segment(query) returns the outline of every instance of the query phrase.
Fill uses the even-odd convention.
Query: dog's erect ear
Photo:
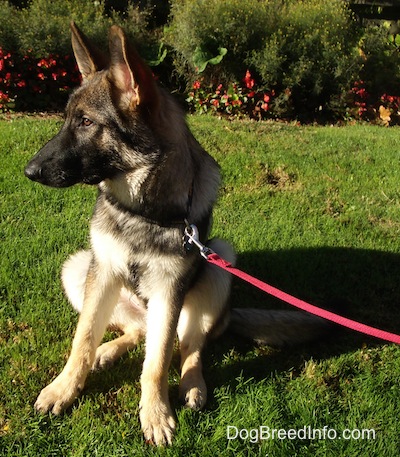
[[[141,58],[133,47],[129,43],[122,29],[117,26],[112,26],[110,30],[109,44],[110,56],[110,73],[112,81],[120,93],[120,101],[124,107],[128,108],[140,105],[145,106],[149,108],[157,103],[158,99],[158,92],[154,77],[150,69],[147,65]]]
[[[72,46],[79,70],[84,79],[88,78],[96,72],[105,68],[108,64],[106,56],[90,42],[88,38],[81,32],[73,21],[70,25],[72,34],[71,33]]]

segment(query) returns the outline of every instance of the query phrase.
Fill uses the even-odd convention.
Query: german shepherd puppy
[[[212,210],[220,182],[219,167],[193,137],[177,104],[155,82],[152,73],[128,42],[122,30],[116,26],[111,27],[109,38],[109,57],[102,54],[72,22],[72,46],[84,82],[71,95],[66,110],[65,122],[58,134],[35,155],[24,171],[28,178],[52,187],[65,187],[80,183],[98,185],[99,192],[90,227],[91,249],[74,254],[63,266],[62,279],[66,294],[80,316],[70,356],[61,374],[41,392],[35,404],[37,411],[59,414],[74,401],[81,391],[90,370],[106,367],[145,337],[146,346],[141,381],[140,419],[145,439],[157,445],[170,444],[176,427],[168,396],[168,372],[176,334],[180,342],[181,365],[180,395],[187,407],[201,409],[206,401],[206,386],[202,373],[201,352],[208,336],[220,335],[229,324],[242,334],[270,344],[279,344],[315,335],[306,328],[317,320],[296,312],[275,314],[269,311],[229,310],[227,303],[231,281],[230,275],[217,267],[206,263],[196,250],[187,250],[182,240],[188,223],[197,225],[202,243],[208,240]],[[226,242],[214,239],[207,244],[228,261],[235,262],[234,252]],[[107,326],[118,329],[122,336],[99,346]],[[282,322],[277,326],[277,315]]]

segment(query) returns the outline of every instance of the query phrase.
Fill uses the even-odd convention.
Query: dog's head
[[[160,93],[151,71],[128,42],[121,28],[114,26],[110,29],[109,40],[109,56],[106,56],[94,46],[80,30],[72,22],[72,46],[82,78],[82,85],[71,94],[67,107],[64,124],[58,134],[45,145],[32,159],[25,168],[25,175],[32,180],[54,187],[66,187],[78,183],[96,184],[106,179],[111,179],[117,174],[131,171],[150,164],[156,160],[160,149],[156,142],[157,135],[151,134],[152,126],[157,125],[157,115],[160,102]]]

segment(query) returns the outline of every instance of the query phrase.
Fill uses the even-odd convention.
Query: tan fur
[[[67,297],[80,316],[69,359],[59,376],[41,392],[35,404],[37,411],[59,414],[70,405],[79,394],[91,369],[105,368],[144,338],[146,345],[141,381],[140,420],[145,439],[157,445],[170,444],[175,430],[175,421],[168,395],[168,372],[176,336],[180,341],[181,369],[180,396],[188,408],[199,409],[206,403],[207,391],[202,372],[201,352],[208,338],[222,333],[229,326],[230,314],[227,304],[231,282],[230,274],[205,262],[196,251],[187,250],[183,241],[187,220],[198,226],[201,240],[206,243],[210,229],[212,208],[216,200],[220,178],[219,167],[194,138],[186,125],[183,113],[169,95],[157,87],[150,70],[130,46],[120,28],[112,27],[110,33],[110,56],[106,57],[72,24],[72,45],[83,79],[82,85],[71,95],[67,108],[65,123],[58,134],[33,157],[25,169],[26,177],[52,187],[65,187],[80,183],[99,184],[99,192],[90,228],[90,250],[77,252],[65,263],[62,272],[62,281]],[[241,331],[241,321],[246,327],[242,333],[265,342],[285,341],[272,313],[250,310],[241,312],[234,309],[232,323],[234,329]],[[213,240],[207,244],[229,262],[234,263],[235,256],[231,247],[223,241]],[[117,330],[122,334],[112,341],[100,344],[107,326]],[[295,330],[301,334],[302,319],[295,316]],[[291,318],[286,316],[283,331],[291,325]]]
[[[180,342],[182,376],[180,386],[180,395],[185,404],[193,409],[201,409],[206,401],[206,386],[202,375],[201,352],[207,337],[214,328],[216,323],[225,310],[225,305],[229,295],[231,279],[228,275],[216,266],[208,265],[205,269],[193,288],[185,296],[183,307],[180,313],[177,328],[178,337]],[[93,369],[104,368],[113,363],[128,350],[134,347],[145,334],[148,325],[158,328],[160,324],[154,325],[159,318],[163,319],[165,314],[161,312],[158,305],[154,317],[147,317],[148,313],[137,297],[122,286],[118,300],[108,324],[110,328],[119,330],[123,335],[118,338],[103,344],[97,350],[95,359],[93,363]],[[82,279],[86,277],[91,259],[91,251],[81,251],[69,259],[65,264],[63,269],[62,278],[65,291],[75,309],[80,313],[82,309],[85,283]],[[212,240],[209,247],[219,252],[233,264],[235,259],[232,249],[225,243],[220,240]],[[148,351],[154,351],[149,344]]]

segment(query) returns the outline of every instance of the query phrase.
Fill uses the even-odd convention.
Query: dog
[[[220,169],[215,161],[200,145],[189,131],[181,107],[156,82],[151,71],[127,40],[123,30],[116,26],[111,27],[109,35],[109,55],[104,54],[72,23],[72,46],[83,82],[70,96],[66,110],[65,121],[59,132],[31,160],[25,168],[25,175],[32,180],[51,187],[61,188],[80,183],[98,186],[99,191],[90,227],[90,250],[80,251],[68,259],[62,268],[62,283],[68,299],[80,315],[69,358],[63,370],[38,396],[35,407],[39,412],[59,414],[71,405],[82,390],[90,370],[106,368],[141,340],[145,338],[145,355],[141,377],[140,421],[146,441],[158,445],[171,444],[176,425],[168,396],[168,372],[176,336],[179,340],[181,360],[180,396],[187,407],[200,410],[206,402],[207,391],[202,372],[201,352],[207,340],[220,335],[229,327],[240,334],[260,342],[275,345],[304,340],[315,336],[316,318],[297,312],[279,312],[249,309],[228,309],[231,280],[230,274],[206,262],[185,240],[185,234],[192,223],[197,227],[200,240],[231,263],[235,262],[235,250],[227,243],[218,239],[209,240],[212,212],[220,182]],[[106,327],[118,329],[122,336],[100,345]]]

